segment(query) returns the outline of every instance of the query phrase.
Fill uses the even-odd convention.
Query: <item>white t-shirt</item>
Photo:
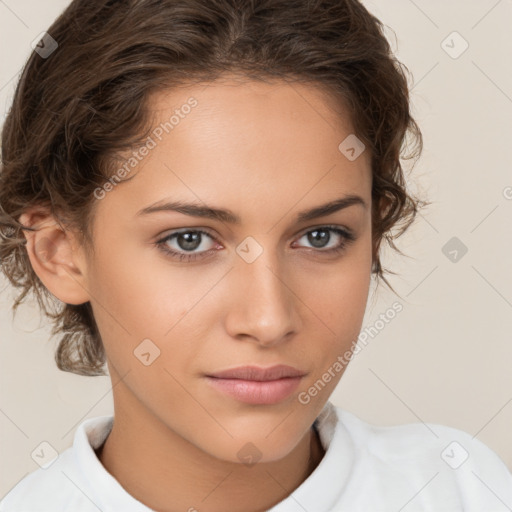
[[[272,508],[271,512],[367,512],[458,511],[499,512],[512,510],[512,475],[499,457],[481,442],[462,431],[442,425],[417,423],[390,427],[374,426],[328,402],[315,422],[325,454],[317,468],[292,494]],[[73,446],[65,450],[45,470],[41,467],[21,480],[0,503],[0,512],[152,512],[152,510],[131,496],[103,466],[93,450],[104,442],[112,427],[114,416],[102,416],[85,420],[76,430]]]

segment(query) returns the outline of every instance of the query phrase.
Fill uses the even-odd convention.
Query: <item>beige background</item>
[[[378,332],[352,362],[331,400],[368,421],[385,425],[422,421],[439,423],[463,429],[492,447],[512,469],[512,376],[509,368],[512,361],[512,159],[510,149],[512,138],[512,0],[366,0],[364,5],[396,33],[386,32],[399,59],[410,68],[414,113],[426,137],[424,154],[412,172],[411,187],[434,202],[398,245],[411,257],[402,259],[388,251],[383,262],[400,274],[390,280],[402,299],[381,288],[374,303],[370,302],[362,329],[375,325]],[[52,357],[57,341],[50,339],[48,325],[32,304],[22,308],[13,322],[10,310],[12,292],[5,282],[0,280],[1,399],[0,403],[0,497],[29,472],[38,467],[29,454],[44,440],[60,451],[71,445],[75,428],[84,418],[113,412],[109,377],[82,377],[58,371]],[[69,1],[65,0],[1,0],[0,5],[0,123],[9,104],[20,68],[31,50],[30,43],[47,28]],[[455,30],[469,43],[469,48],[455,60],[440,45]],[[468,252],[454,263],[441,250],[453,236],[468,247]],[[376,321],[398,299],[404,309],[382,329]],[[447,39],[452,53],[462,47],[457,35]]]

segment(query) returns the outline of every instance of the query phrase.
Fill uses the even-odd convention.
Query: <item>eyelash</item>
[[[161,251],[175,259],[184,260],[188,262],[207,257],[217,249],[212,249],[197,253],[184,253],[169,249],[167,242],[175,237],[185,233],[199,233],[207,236],[216,241],[214,237],[209,233],[203,230],[191,228],[172,233],[154,243]],[[333,255],[343,252],[350,244],[356,240],[356,237],[350,230],[342,229],[336,226],[321,226],[309,230],[302,234],[299,238],[315,231],[330,231],[342,236],[342,242],[336,247],[326,250],[318,249],[314,252]]]

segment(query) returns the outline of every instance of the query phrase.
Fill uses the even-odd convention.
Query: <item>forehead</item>
[[[170,196],[228,205],[232,209],[241,211],[251,204],[277,211],[276,199],[282,212],[303,198],[300,206],[304,207],[345,194],[370,195],[371,173],[368,153],[364,152],[354,161],[349,160],[339,149],[340,144],[353,134],[352,122],[343,104],[315,85],[277,81],[265,82],[223,78],[214,82],[167,89],[154,94],[147,105],[152,121],[150,149],[131,171],[133,179],[122,184],[106,196],[110,203],[125,201],[135,209]]]
[[[206,143],[218,133],[226,144],[243,146],[249,149],[263,142],[270,146],[272,138],[277,146],[289,141],[306,143],[304,149],[317,145],[322,139],[325,145],[337,141],[340,135],[354,133],[348,109],[342,99],[319,85],[279,81],[257,81],[246,79],[224,77],[213,82],[180,87],[155,93],[150,98],[147,106],[156,129],[160,126],[167,135],[170,130],[186,136],[192,130],[197,143]],[[170,121],[173,126],[165,125]]]

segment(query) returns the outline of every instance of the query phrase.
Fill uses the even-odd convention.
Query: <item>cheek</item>
[[[353,350],[361,329],[366,309],[371,278],[371,246],[369,241],[358,246],[358,250],[351,251],[350,256],[340,259],[340,264],[333,266],[328,275],[315,282],[308,279],[307,284],[303,291],[307,306],[311,309],[311,336],[300,337],[305,341],[301,346],[305,356],[312,361],[316,361],[315,368],[315,379],[321,377],[324,371],[330,369],[336,376],[329,379],[328,389],[333,388],[343,373],[349,361],[346,356],[347,351]],[[340,356],[342,360],[342,369],[337,364],[335,370],[331,369]],[[314,345],[309,344],[305,338],[314,338]]]
[[[119,261],[107,257],[97,261],[90,282],[94,314],[107,354],[117,373],[121,376],[130,373],[129,380],[133,389],[139,388],[150,394],[159,381],[167,383],[169,389],[179,390],[179,385],[171,378],[170,374],[181,380],[180,375],[193,366],[201,347],[207,337],[208,323],[205,317],[211,306],[207,296],[212,284],[219,280],[219,271],[214,275],[168,265],[163,258],[153,259],[150,265],[143,254],[138,256],[136,251],[124,250],[123,254],[128,256]]]
[[[181,316],[187,308],[183,291],[190,284],[182,273],[158,262],[148,257],[154,250],[130,245],[116,250],[116,254],[109,254],[105,249],[98,254],[89,274],[88,283],[92,298],[91,302],[96,303],[99,317],[105,317],[105,323],[117,324],[116,330],[122,330],[125,336],[128,331],[137,335],[160,337],[169,330],[176,318]]]
[[[303,295],[307,298],[307,303],[316,314],[326,325],[326,331],[332,335],[344,339],[348,336],[353,335],[357,336],[362,323],[366,307],[371,279],[371,248],[370,243],[361,243],[356,250],[352,251],[349,256],[341,259],[339,265],[334,265],[320,276],[316,283],[308,277],[308,283]]]
[[[314,305],[309,330],[312,336],[302,335],[300,345],[301,359],[310,362],[312,371],[301,387],[297,396],[298,403],[305,407],[316,415],[335,388],[350,362],[361,328],[366,308],[370,279],[370,274],[367,269],[354,265],[351,272],[339,272],[329,282],[329,286],[324,286],[323,294],[315,287],[308,296],[309,303]]]

